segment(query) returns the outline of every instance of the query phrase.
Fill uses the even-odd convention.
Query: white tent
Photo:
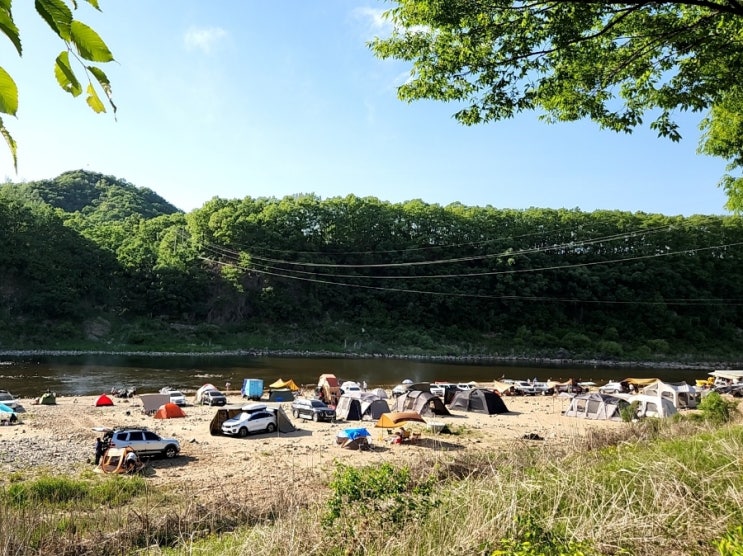
[[[647,417],[656,417],[661,418],[668,417],[677,413],[675,406],[669,399],[656,396],[651,396],[644,394],[630,395],[627,399],[630,403],[637,403],[636,415],[638,418]]]
[[[214,385],[210,384],[205,384],[197,390],[195,397],[195,404],[201,404],[204,392],[208,390],[218,390]]]
[[[670,400],[677,410],[695,408],[698,402],[699,396],[695,387],[684,382],[676,383],[665,383],[660,380],[643,388],[639,393],[659,397]]]
[[[621,409],[629,404],[627,401],[614,396],[606,395],[595,392],[573,395],[564,416],[598,420],[621,420]]]

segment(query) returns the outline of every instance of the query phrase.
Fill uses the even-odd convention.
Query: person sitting
[[[139,459],[135,451],[130,451],[127,455],[125,459],[125,468],[128,473],[132,473],[136,471],[139,465]]]

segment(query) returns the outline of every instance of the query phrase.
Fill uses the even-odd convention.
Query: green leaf
[[[13,20],[9,9],[4,9],[4,7],[0,7],[0,32],[10,39],[15,47],[19,55],[22,55],[22,50],[19,31]]]
[[[16,84],[12,78],[4,69],[0,67],[0,112],[5,114],[16,115],[18,107],[18,90]]]
[[[89,83],[86,91],[88,95],[86,101],[93,111],[97,113],[106,112],[105,106],[100,99],[92,84]]]
[[[8,13],[8,15],[11,15],[11,12],[12,0],[0,0],[0,9],[1,9]]]
[[[98,0],[86,0],[89,4],[99,11],[101,11],[100,9]]]
[[[86,60],[98,62],[109,62],[114,60],[113,56],[105,43],[95,30],[76,20],[71,23],[71,40],[80,56]]]
[[[70,40],[71,26],[73,19],[72,13],[68,6],[61,0],[35,0],[35,6],[38,13],[47,23],[54,32],[61,38],[66,41]]]
[[[2,119],[0,119],[0,134],[4,137],[12,156],[15,171],[17,172],[17,145],[15,141],[3,123]]]
[[[117,108],[112,99],[112,90],[110,82],[106,74],[100,68],[93,66],[87,66],[87,68],[96,79],[100,85],[105,94],[115,115]]]
[[[69,53],[63,50],[55,60],[54,74],[60,86],[75,97],[79,96],[82,92],[82,87],[75,75],[69,63]]]

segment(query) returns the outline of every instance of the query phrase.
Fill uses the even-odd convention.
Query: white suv
[[[121,448],[129,446],[140,456],[153,455],[158,455],[167,458],[174,458],[180,451],[180,444],[178,440],[171,438],[164,438],[146,428],[130,427],[107,430],[103,440],[104,446],[111,447]]]

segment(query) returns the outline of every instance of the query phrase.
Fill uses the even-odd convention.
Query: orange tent
[[[103,394],[96,400],[95,405],[96,407],[107,406],[113,406],[114,404],[110,397],[105,394]]]
[[[391,428],[400,427],[406,424],[413,423],[421,423],[425,424],[426,422],[419,413],[412,411],[405,412],[391,412],[382,414],[375,425],[378,428]]]
[[[154,416],[155,419],[162,419],[177,418],[186,417],[185,412],[177,405],[173,403],[166,403],[160,407],[157,411]]]

